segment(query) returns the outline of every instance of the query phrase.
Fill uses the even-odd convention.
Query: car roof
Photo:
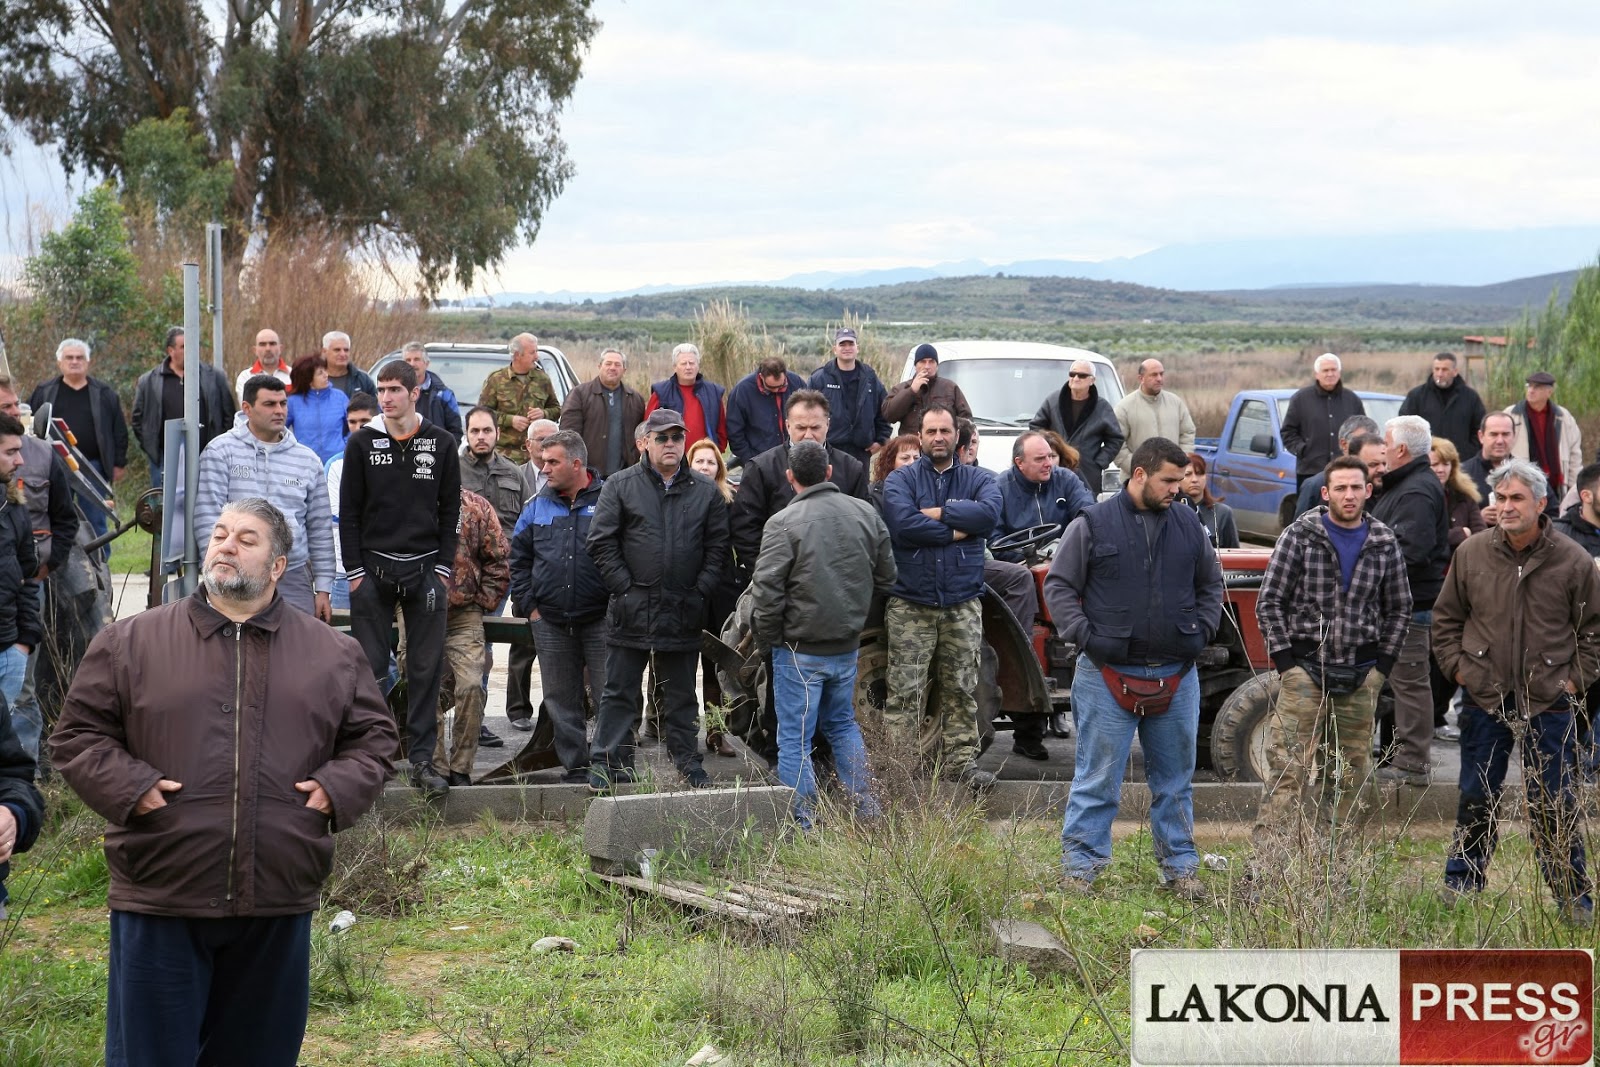
[[[1299,391],[1299,388],[1273,388],[1269,389],[1255,389],[1241,390],[1237,395],[1243,397],[1257,397],[1277,400],[1289,398]],[[1401,400],[1405,399],[1402,395],[1374,391],[1360,390],[1353,390],[1357,396],[1366,399]]]
[[[1081,359],[1111,365],[1112,361],[1104,355],[1085,349],[1040,342],[983,340],[946,340],[932,342],[938,352],[941,362],[974,359],[1012,358],[1043,359],[1071,362]],[[915,345],[907,353],[915,352]]]

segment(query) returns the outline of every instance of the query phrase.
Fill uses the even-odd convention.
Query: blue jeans
[[[1147,784],[1152,796],[1150,822],[1157,860],[1166,881],[1195,874],[1199,860],[1193,837],[1193,788],[1199,708],[1199,689],[1196,671],[1191,667],[1183,677],[1166,713],[1141,718],[1123,709],[1108,690],[1099,670],[1085,655],[1078,656],[1072,687],[1072,707],[1077,731],[1076,764],[1063,825],[1063,870],[1067,875],[1091,882],[1111,861],[1111,825],[1119,807],[1120,793],[1134,736],[1138,736],[1144,755]],[[1158,678],[1174,676],[1180,664],[1155,667],[1113,665],[1122,673],[1139,678]]]
[[[348,611],[350,607],[350,593],[348,580],[342,572],[335,577],[330,594],[330,604],[333,609],[340,609]]]
[[[1574,775],[1577,731],[1572,710],[1563,708],[1540,712],[1529,720],[1521,745],[1530,830],[1542,873],[1558,904],[1592,904]],[[1505,779],[1514,738],[1510,727],[1465,698],[1458,717],[1460,732],[1460,774],[1457,822],[1445,869],[1445,885],[1461,891],[1482,891],[1497,842],[1497,819],[1495,811]]]
[[[854,713],[853,699],[858,656],[855,651],[826,656],[802,654],[780,646],[771,653],[779,754],[777,771],[780,782],[796,790],[795,818],[804,826],[810,827],[817,789],[811,754],[815,734],[820,731],[830,744],[838,778],[854,800],[859,814],[871,817],[880,812],[870,793],[870,777],[864,744]]]
[[[26,659],[23,682],[15,699],[8,698],[13,726],[22,747],[38,762],[43,726],[42,710],[39,704],[35,684],[35,676],[41,649],[35,648]],[[41,582],[36,585],[40,617],[44,619],[45,583]]]

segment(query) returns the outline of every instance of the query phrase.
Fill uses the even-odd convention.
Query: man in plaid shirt
[[[1371,733],[1377,695],[1398,657],[1410,621],[1412,601],[1403,554],[1393,530],[1363,513],[1371,491],[1367,469],[1357,457],[1341,456],[1328,463],[1322,496],[1326,504],[1296,519],[1281,535],[1266,571],[1257,603],[1257,618],[1281,683],[1273,727],[1269,773],[1252,838],[1258,851],[1286,847],[1299,835],[1301,798],[1315,753],[1326,733],[1338,755],[1332,769],[1335,826],[1343,827],[1350,819],[1371,773]]]

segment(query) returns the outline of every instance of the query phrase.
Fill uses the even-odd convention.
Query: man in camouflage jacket
[[[448,582],[448,614],[438,715],[439,728],[434,757],[435,768],[446,775],[450,786],[468,785],[478,746],[486,695],[480,679],[484,660],[483,613],[497,611],[508,590],[510,546],[493,506],[482,496],[462,489],[457,549],[452,577]],[[445,740],[444,715],[453,703],[456,711],[448,754]]]
[[[494,411],[499,434],[495,450],[515,464],[524,459],[524,435],[530,422],[543,418],[559,418],[560,405],[548,376],[538,366],[538,339],[531,334],[523,333],[509,341],[510,364],[491,373],[485,381],[478,404]]]

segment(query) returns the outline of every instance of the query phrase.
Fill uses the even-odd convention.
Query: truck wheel
[[[1271,671],[1256,676],[1237,688],[1224,702],[1211,729],[1210,745],[1212,766],[1219,779],[1252,782],[1264,782],[1269,769],[1268,752],[1270,744],[1271,712],[1280,690],[1277,674]]]

